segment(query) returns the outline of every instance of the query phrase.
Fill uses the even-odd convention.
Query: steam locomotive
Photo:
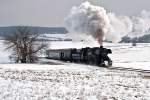
[[[46,53],[48,59],[53,59],[57,60],[68,61],[78,63],[82,63],[91,65],[95,65],[103,67],[108,67],[112,66],[112,60],[108,57],[109,56],[107,55],[112,53],[111,49],[103,48],[103,46],[99,46],[101,47],[94,47],[92,48],[88,47],[80,49],[73,48],[71,49],[59,49],[47,50]]]

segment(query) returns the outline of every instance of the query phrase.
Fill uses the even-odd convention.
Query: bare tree
[[[8,35],[4,36],[4,43],[7,47],[6,50],[12,50],[12,55],[14,59],[15,57],[15,60],[18,64],[19,62],[24,63],[32,63],[36,61],[37,59],[38,61],[37,53],[41,50],[45,48],[47,46],[46,43],[42,42],[44,41],[39,39],[39,34],[37,33],[31,32],[31,31],[28,27],[22,26],[16,28],[16,32],[12,33]]]

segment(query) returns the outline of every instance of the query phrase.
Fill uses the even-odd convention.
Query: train
[[[92,47],[94,48],[87,47],[79,49],[74,48],[66,49],[51,49],[46,51],[46,58],[49,59],[59,60],[63,61],[67,61],[77,63],[81,63],[90,65],[94,65],[102,67],[111,67],[112,65],[112,61],[108,55],[109,54],[113,53],[112,52],[112,50],[110,49],[105,48],[102,46],[98,47]]]

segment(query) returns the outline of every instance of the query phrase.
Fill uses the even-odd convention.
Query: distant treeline
[[[29,28],[31,32],[34,32],[42,34],[44,33],[51,34],[63,34],[67,33],[67,30],[63,27],[39,27],[29,26],[25,26]],[[11,26],[7,27],[0,27],[0,36],[10,34],[16,32],[17,27],[20,27],[18,26]]]
[[[140,37],[131,38],[127,36],[123,37],[121,41],[119,42],[123,43],[121,42],[128,43],[134,43],[132,42],[136,43],[134,42],[139,43],[150,43],[150,34],[146,34],[148,35],[144,35]]]

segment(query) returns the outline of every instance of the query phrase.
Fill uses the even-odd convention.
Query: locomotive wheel
[[[112,66],[112,62],[107,62],[107,64],[105,64],[105,68],[106,67],[108,68]]]
[[[106,67],[105,63],[101,63],[100,65],[99,63],[99,67]]]
[[[87,64],[88,63],[90,65],[94,64],[93,63],[93,61],[92,60],[88,60]]]
[[[108,62],[108,67],[111,67],[112,65],[112,61],[110,62]]]
[[[104,62],[100,64],[99,63],[99,67],[107,67],[108,68],[112,66],[112,62],[108,62],[106,61]]]
[[[93,57],[91,57],[89,58],[87,63],[90,65],[97,65],[96,59]]]

